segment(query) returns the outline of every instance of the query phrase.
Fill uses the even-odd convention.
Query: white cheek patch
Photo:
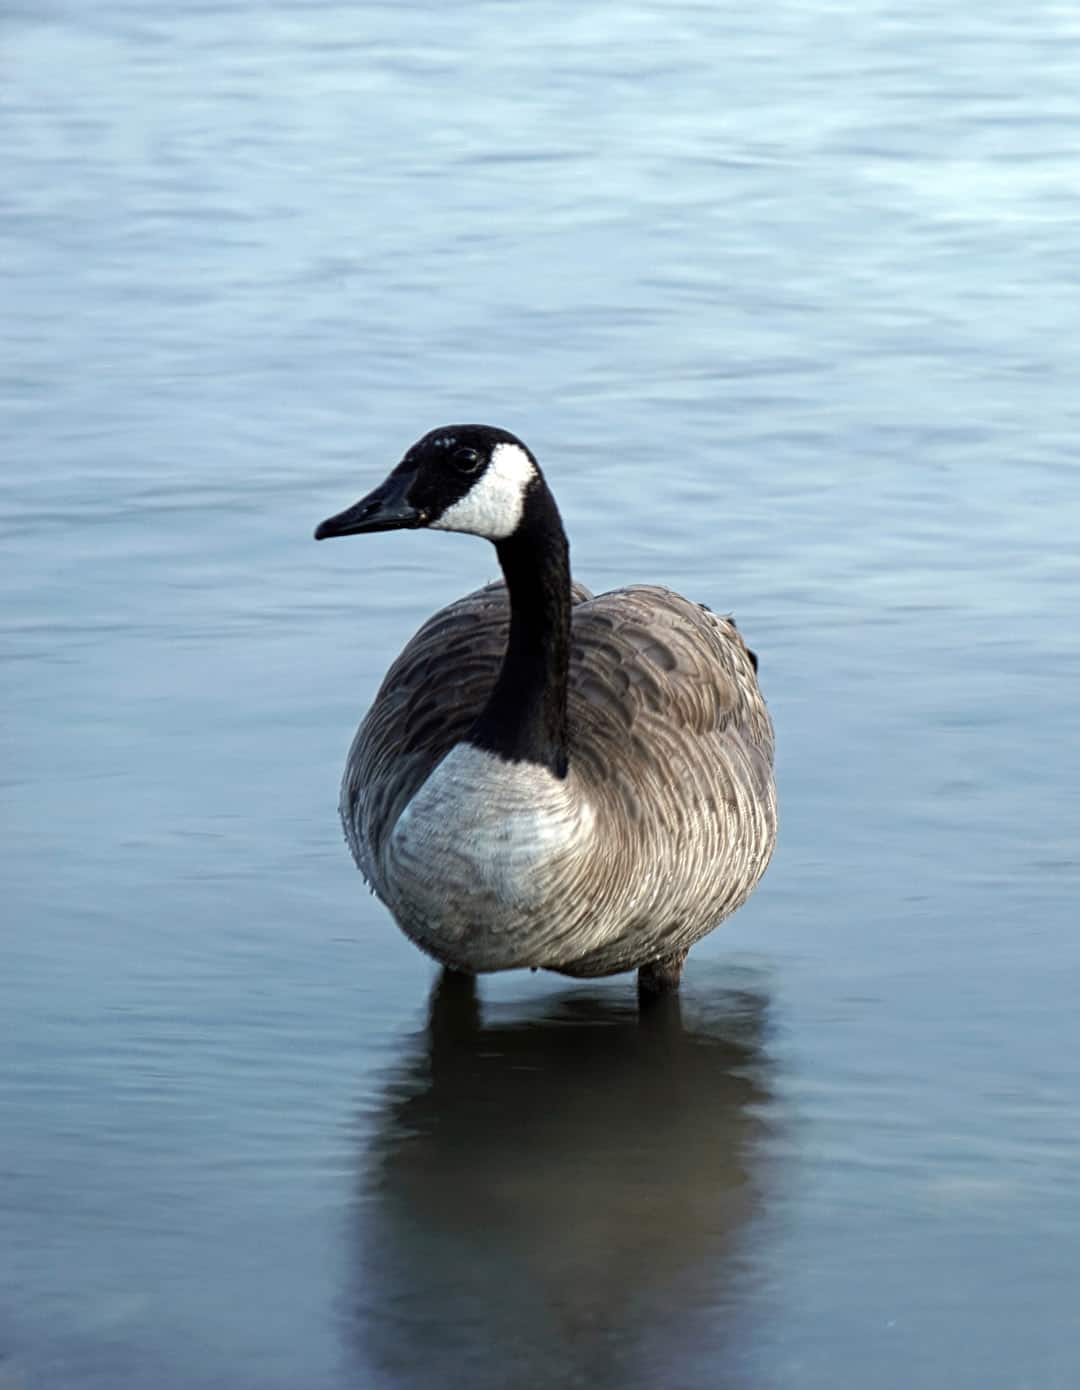
[[[451,506],[432,524],[432,528],[472,534],[496,541],[509,537],[516,529],[522,517],[526,490],[537,473],[528,454],[518,445],[504,442],[496,445],[487,468],[463,497]]]

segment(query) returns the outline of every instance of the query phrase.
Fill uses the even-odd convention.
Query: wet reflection
[[[664,1000],[639,1017],[635,1002],[578,989],[512,1014],[492,1008],[486,1023],[470,981],[447,975],[432,990],[428,1027],[403,1070],[388,1087],[364,1161],[353,1241],[350,1345],[362,1367],[385,1383],[421,1387],[713,1385],[724,1361],[731,1381],[740,1294],[750,1276],[740,1257],[745,1231],[765,1196],[762,1105],[769,1100],[763,1042],[767,999],[756,990],[718,991],[711,1000]]]

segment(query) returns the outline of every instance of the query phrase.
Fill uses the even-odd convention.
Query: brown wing
[[[773,732],[749,652],[734,623],[662,587],[636,586],[606,593],[575,610],[569,696],[570,764],[601,824],[591,882],[598,912],[622,927],[580,958],[568,974],[602,974],[685,948],[745,900],[765,869],[775,839],[775,798],[772,779]]]
[[[758,749],[767,769],[772,764],[773,730],[756,679],[756,662],[730,617],[722,617],[661,586],[636,585],[602,594],[574,610],[570,678],[570,738],[572,755],[595,764],[598,776],[609,767],[612,751],[616,765],[626,762],[625,748],[643,736],[662,736],[665,730],[681,741],[728,732]],[[643,748],[640,757],[652,761],[660,755]]]

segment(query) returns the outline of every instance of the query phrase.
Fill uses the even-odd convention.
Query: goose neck
[[[497,543],[497,552],[509,593],[511,616],[507,648],[494,689],[468,740],[509,761],[530,761],[546,767],[557,776],[564,777],[567,769],[566,716],[570,626],[570,576],[568,543],[555,505],[545,487],[529,508],[513,535]]]

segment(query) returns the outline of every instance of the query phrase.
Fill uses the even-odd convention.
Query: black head
[[[511,536],[521,521],[528,492],[538,485],[541,476],[534,456],[518,438],[507,431],[484,425],[450,425],[431,431],[414,444],[382,484],[358,503],[321,523],[315,531],[315,539],[396,529],[425,527],[475,534],[496,542]]]

